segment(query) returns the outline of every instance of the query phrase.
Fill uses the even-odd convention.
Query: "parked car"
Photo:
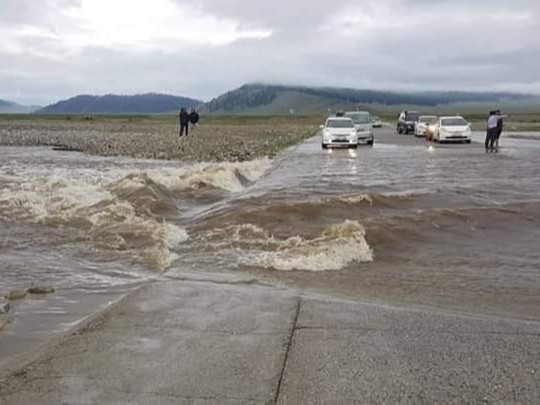
[[[413,133],[415,124],[418,120],[421,115],[419,112],[413,111],[403,111],[398,115],[397,132],[400,134],[406,134]]]
[[[424,137],[428,138],[428,131],[431,127],[435,127],[438,121],[438,117],[434,116],[420,116],[417,122],[415,122],[414,131],[414,136]]]
[[[353,111],[344,113],[344,117],[349,118],[353,121],[357,132],[358,143],[370,145],[373,145],[374,141],[372,118],[371,113],[364,111]]]
[[[373,128],[382,128],[382,122],[379,116],[373,116],[372,119],[372,124]]]
[[[331,117],[326,120],[325,125],[321,125],[322,133],[322,148],[325,149],[329,147],[348,147],[357,148],[358,145],[357,130],[351,118],[343,117]]]
[[[441,143],[446,142],[460,142],[471,143],[471,126],[462,116],[454,116],[452,117],[440,117],[435,128],[434,140]]]

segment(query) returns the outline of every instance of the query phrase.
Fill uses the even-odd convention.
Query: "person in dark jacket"
[[[501,111],[499,110],[496,111],[498,117],[499,117],[497,125],[497,130],[495,136],[495,150],[498,150],[499,146],[499,139],[503,131],[504,122],[504,118],[506,118],[501,115]]]
[[[190,120],[190,117],[186,109],[182,108],[179,115],[180,125],[180,137],[182,137],[184,133],[184,129],[185,131],[185,135],[188,136],[188,128]]]
[[[190,123],[194,126],[196,126],[199,121],[199,115],[195,109],[196,108],[192,108],[190,113],[189,118]]]

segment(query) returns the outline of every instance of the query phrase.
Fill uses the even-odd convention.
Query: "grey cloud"
[[[235,21],[242,27],[271,30],[273,34],[270,38],[240,40],[225,46],[202,46],[176,50],[153,49],[135,52],[128,46],[121,48],[86,48],[68,57],[58,57],[55,39],[32,36],[19,40],[20,52],[15,55],[0,48],[0,97],[22,102],[43,103],[80,93],[130,93],[158,91],[208,99],[228,89],[253,81],[394,89],[435,89],[500,90],[540,92],[540,80],[536,74],[540,66],[540,29],[537,23],[540,17],[540,6],[536,1],[522,0],[510,2],[499,0],[456,1],[444,0],[421,0],[311,1],[195,0],[190,2],[175,0],[179,5],[195,7],[203,13]],[[50,17],[64,7],[74,7],[79,3],[68,0],[47,0],[39,2],[27,0],[0,0],[0,19],[5,30],[20,24],[45,25],[50,23]],[[348,8],[372,18],[368,28],[357,21],[342,31],[332,23],[334,17]],[[28,50],[36,42],[42,44],[42,53]],[[16,4],[26,11],[17,10]]]

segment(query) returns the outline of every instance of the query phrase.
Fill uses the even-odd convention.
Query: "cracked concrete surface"
[[[147,285],[135,291],[114,306],[90,319],[11,369],[0,381],[0,403],[321,403],[367,402],[371,403],[422,402],[505,402],[540,403],[540,323],[497,318],[475,317],[422,310],[353,302],[312,296],[256,284],[206,280],[171,280]]]

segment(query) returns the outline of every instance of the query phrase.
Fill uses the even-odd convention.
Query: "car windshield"
[[[331,128],[353,128],[354,126],[352,120],[346,119],[336,120],[338,119],[331,119],[333,120],[328,120],[326,124],[326,127]]]
[[[419,120],[420,123],[435,124],[437,121],[437,117],[420,117]]]
[[[370,114],[368,113],[348,113],[344,115],[351,119],[356,124],[367,124],[371,122]]]
[[[443,119],[441,123],[442,126],[464,126],[468,125],[467,120],[466,122],[463,118],[457,117],[459,118],[453,118]]]
[[[406,117],[406,121],[413,122],[419,121],[418,120],[421,114],[414,112],[409,112],[411,113],[407,113]]]

